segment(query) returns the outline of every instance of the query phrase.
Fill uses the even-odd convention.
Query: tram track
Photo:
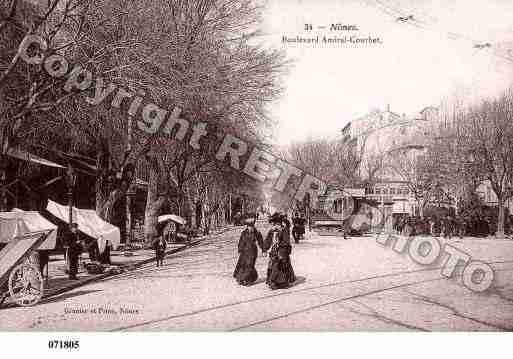
[[[371,276],[349,280],[340,281],[294,290],[289,289],[283,292],[266,295],[253,298],[200,309],[147,321],[113,329],[110,331],[119,331],[133,329],[179,319],[239,306],[285,296],[292,296],[299,293],[311,292],[320,289],[338,287],[347,284],[359,283],[378,279],[391,278],[424,272],[430,272],[439,271],[444,267],[440,266],[432,268],[423,268],[412,270]],[[341,302],[346,301],[401,288],[429,282],[451,279],[440,275],[440,277],[423,280],[404,283],[376,289],[352,295],[341,297],[312,306],[269,318],[249,323],[229,330],[234,331],[242,330],[288,317],[324,307]],[[496,264],[504,264],[513,263],[513,261],[496,261],[487,263],[491,265]],[[513,270],[513,268],[501,269],[495,269],[496,272]],[[456,267],[463,267],[463,265],[459,265]]]
[[[230,331],[237,331],[251,328],[260,325],[265,324],[282,319],[301,314],[314,310],[347,301],[361,298],[376,294],[382,293],[387,291],[399,289],[425,283],[443,280],[447,280],[449,278],[442,277],[438,278],[430,279],[409,283],[388,287],[350,296],[340,298],[317,305],[294,311],[281,315],[246,324],[229,330]],[[513,327],[506,327],[483,322],[476,319],[467,317],[466,319],[472,320],[496,329],[508,331],[513,331]],[[505,271],[513,271],[513,267],[500,270],[495,270],[496,272]]]

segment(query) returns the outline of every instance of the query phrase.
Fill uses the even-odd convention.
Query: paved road
[[[0,330],[103,330],[108,331],[189,330],[341,330],[348,331],[371,330],[411,330],[424,331],[469,330],[490,331],[513,330],[513,241],[481,240],[452,240],[452,244],[463,249],[473,257],[491,263],[497,274],[492,292],[480,294],[473,293],[461,285],[457,279],[443,279],[439,268],[418,266],[411,259],[377,243],[373,237],[356,237],[345,240],[333,237],[311,237],[293,248],[293,264],[299,279],[294,287],[284,290],[270,291],[261,277],[255,286],[239,287],[232,278],[232,272],[237,259],[236,246],[240,229],[209,240],[200,246],[166,258],[164,267],[156,268],[152,265],[79,288],[30,308],[16,308],[0,309]],[[257,264],[259,275],[264,276],[267,258],[259,257]],[[260,229],[266,232],[268,228],[259,224]]]

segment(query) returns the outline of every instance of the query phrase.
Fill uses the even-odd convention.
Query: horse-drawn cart
[[[39,247],[44,242],[51,231],[37,231],[15,236],[12,239],[0,252],[0,306],[6,298],[10,296],[12,301],[21,306],[29,306],[37,304],[43,296],[44,288],[44,282],[38,266],[32,263],[29,258],[33,251]]]

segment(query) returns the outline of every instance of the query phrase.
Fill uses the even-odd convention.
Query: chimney
[[[387,112],[390,112],[390,104],[387,104],[386,109]]]

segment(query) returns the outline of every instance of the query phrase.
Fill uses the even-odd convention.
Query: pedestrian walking
[[[304,218],[300,217],[299,213],[297,212],[296,212],[292,220],[293,224],[293,228],[292,233],[295,243],[299,243],[299,240],[303,238],[305,231],[305,222]]]
[[[165,255],[165,251],[167,246],[166,242],[163,236],[158,236],[154,243],[154,247],[156,260],[156,266],[158,267],[163,265],[163,260]]]
[[[258,278],[258,274],[255,265],[258,254],[258,248],[259,246],[263,253],[263,239],[262,235],[255,227],[256,216],[250,215],[245,220],[246,227],[241,234],[238,245],[238,250],[239,256],[233,275],[238,284],[245,286],[253,284]]]
[[[73,222],[70,226],[70,231],[67,238],[68,248],[69,272],[69,279],[76,280],[77,278],[78,271],[79,257],[83,249],[81,244],[80,237],[78,231],[78,224]]]
[[[405,223],[405,218],[404,216],[400,216],[397,221],[396,229],[398,234],[402,234]]]
[[[465,234],[467,225],[466,221],[464,217],[460,216],[459,218],[458,225],[458,235],[461,240]]]
[[[291,262],[290,257],[292,249],[288,235],[286,218],[278,213],[276,213],[271,216],[269,222],[274,226],[268,233],[264,242],[264,251],[269,251],[269,261],[267,273],[267,280],[266,282],[271,289],[288,288],[296,279],[295,274]]]
[[[435,229],[436,223],[434,218],[430,218],[429,222],[430,230],[429,228],[430,232],[430,235],[434,237],[435,235]]]
[[[444,220],[444,225],[443,223],[444,229],[444,238],[449,239],[453,238],[452,237],[453,224],[451,219],[449,215],[447,215]]]

